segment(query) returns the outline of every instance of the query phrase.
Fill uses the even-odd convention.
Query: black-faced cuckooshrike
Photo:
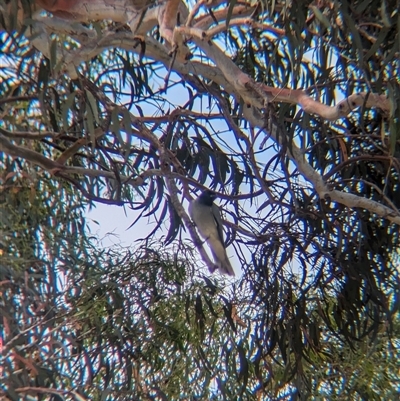
[[[227,255],[225,248],[223,236],[222,220],[221,213],[218,206],[213,203],[214,199],[216,198],[216,194],[210,190],[206,190],[194,201],[191,202],[189,206],[189,213],[198,230],[209,246],[213,255],[217,268],[221,273],[234,276],[235,274]]]

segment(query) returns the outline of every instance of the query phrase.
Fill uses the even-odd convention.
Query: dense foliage
[[[1,0],[2,48],[0,78],[0,271],[4,385],[0,393],[5,399],[130,400],[339,399],[394,400],[400,391],[399,263],[398,259],[400,202],[399,170],[400,106],[400,17],[396,1],[369,1],[345,2],[276,1],[248,4],[252,23],[234,24],[236,2],[199,10],[200,15],[215,17],[221,9],[228,10],[221,31],[213,40],[235,64],[254,81],[278,88],[302,89],[325,105],[334,105],[343,98],[360,91],[387,95],[391,106],[390,113],[364,105],[347,116],[334,121],[304,111],[297,104],[270,102],[261,110],[243,101],[194,40],[187,43],[194,56],[187,64],[172,60],[155,28],[141,45],[126,28],[111,21],[84,25],[84,30],[101,35],[86,43],[79,35],[50,33],[45,56],[33,46],[40,37],[31,18],[25,21],[34,29],[9,29],[17,11]],[[179,207],[206,186],[217,191],[224,207],[229,250],[234,249],[233,265],[241,271],[234,282],[208,272],[192,237],[185,210]],[[153,229],[146,240],[129,248],[103,248],[87,227],[85,212],[97,202],[128,207],[140,212],[131,227],[133,239],[141,238],[137,226],[149,220]],[[304,161],[325,184],[343,194],[343,202],[324,197],[297,162],[295,148],[301,148]],[[65,52],[79,57],[78,44],[99,50],[79,64],[76,75],[65,73]],[[252,125],[249,110],[263,123],[259,126]],[[345,199],[354,194],[352,207]],[[391,211],[380,213],[377,204]],[[21,2],[29,9],[30,1]]]

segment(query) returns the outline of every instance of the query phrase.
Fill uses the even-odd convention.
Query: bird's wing
[[[223,224],[221,214],[219,207],[215,204],[213,204],[212,207],[212,211],[216,225],[218,233],[218,236],[224,248],[225,248],[225,245],[223,235]]]

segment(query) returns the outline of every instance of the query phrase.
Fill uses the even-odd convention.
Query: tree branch
[[[303,177],[311,183],[321,199],[323,199],[337,202],[351,208],[355,208],[357,207],[364,208],[376,214],[381,217],[386,218],[393,223],[400,224],[400,214],[398,210],[394,210],[381,204],[378,202],[361,197],[357,195],[336,190],[330,188],[323,179],[321,175],[316,172],[305,160],[303,152],[292,142],[290,150],[287,155],[292,160]],[[264,122],[262,118],[256,116],[257,111],[253,108],[249,108],[244,110],[245,117],[252,126],[262,127]],[[280,143],[277,137],[275,130],[274,129],[270,136],[278,143]]]
[[[115,180],[116,176],[113,172],[103,171],[72,166],[66,166],[50,159],[35,151],[24,147],[12,144],[4,135],[0,134],[0,150],[5,153],[11,156],[24,159],[33,164],[41,167],[47,171],[54,174],[61,172],[64,174],[75,174],[93,177],[102,177]],[[122,182],[136,187],[143,185],[144,179],[139,176],[135,178],[124,176],[119,176]]]

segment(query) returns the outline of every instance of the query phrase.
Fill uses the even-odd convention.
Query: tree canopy
[[[101,400],[162,400],[395,399],[400,389],[399,297],[400,151],[400,58],[399,9],[396,1],[185,1],[75,0],[1,1],[0,140],[0,271],[4,386],[0,391],[4,399]],[[187,214],[187,203],[207,187],[217,192],[223,212],[227,245],[238,273],[234,280],[210,272],[214,265]],[[130,208],[139,214],[131,223],[133,246],[104,248],[90,231],[85,217],[88,209],[100,203]],[[145,239],[138,228],[145,221],[153,227]]]

